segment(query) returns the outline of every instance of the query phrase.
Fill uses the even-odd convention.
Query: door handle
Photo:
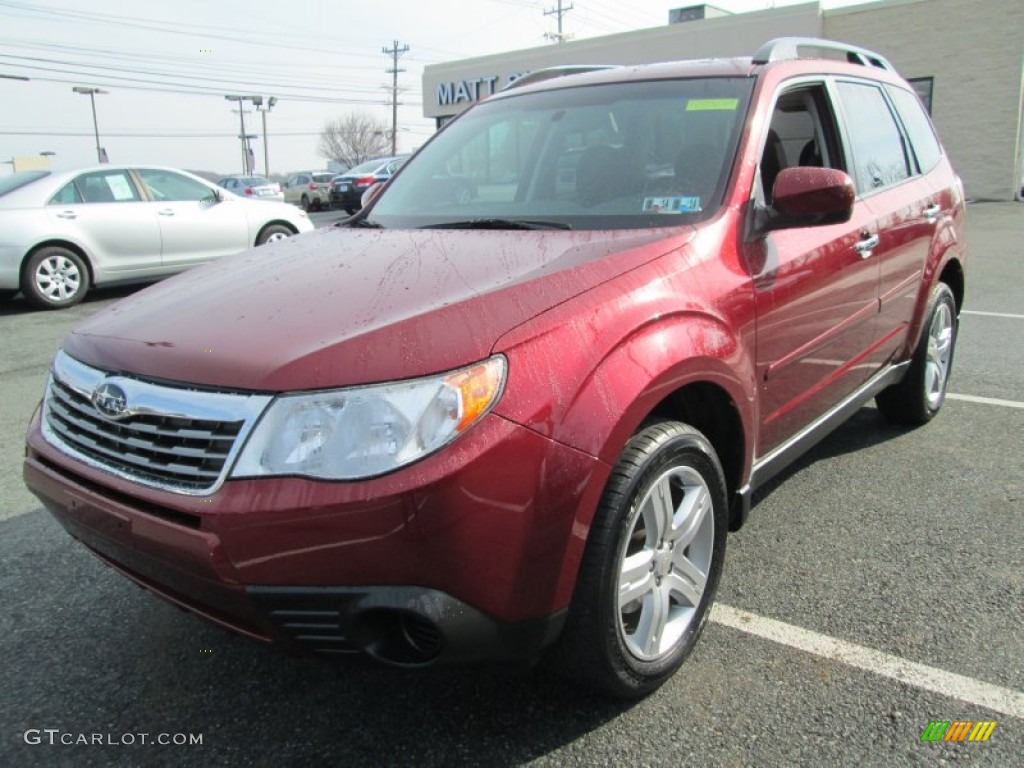
[[[73,220],[77,218],[77,214],[72,211],[63,211],[56,214],[56,217],[62,219]]]
[[[869,258],[872,254],[874,248],[878,246],[880,240],[879,235],[875,234],[870,236],[865,237],[856,243],[855,248],[863,259]]]
[[[931,204],[922,212],[928,223],[935,223],[941,210],[940,204]]]
[[[171,217],[175,215],[174,210],[172,209],[164,209],[159,211],[158,210],[158,215]]]

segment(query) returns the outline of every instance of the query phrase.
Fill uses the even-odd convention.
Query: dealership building
[[[1024,164],[1021,145],[1024,114],[1024,3],[1019,0],[885,0],[826,11],[816,2],[733,15],[707,4],[669,10],[666,26],[427,66],[423,74],[424,114],[441,125],[477,101],[497,91],[524,74],[545,67],[574,64],[638,64],[683,59],[752,55],[766,40],[786,36],[825,37],[875,50],[889,60],[914,86],[928,108],[971,200],[1011,200],[1020,197]]]

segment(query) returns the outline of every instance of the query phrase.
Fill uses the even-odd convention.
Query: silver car
[[[29,302],[39,308],[62,308],[80,302],[91,286],[156,280],[219,257],[314,229],[307,215],[291,205],[245,199],[184,171],[166,168],[104,165],[69,172],[25,171],[0,178],[0,297],[8,297],[20,290]]]
[[[284,196],[281,185],[262,176],[228,176],[217,181],[217,185],[237,195],[254,199],[283,202]]]

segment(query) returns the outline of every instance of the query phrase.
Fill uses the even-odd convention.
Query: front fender
[[[756,418],[754,367],[749,348],[742,337],[713,316],[694,312],[683,312],[654,319],[620,339],[610,348],[600,353],[596,342],[586,347],[578,346],[579,329],[569,322],[551,327],[549,331],[503,353],[509,358],[509,378],[506,395],[495,410],[498,414],[598,459],[605,470],[592,472],[578,488],[573,505],[567,508],[559,526],[564,536],[553,607],[558,609],[568,604],[592,523],[609,473],[628,441],[649,414],[670,395],[693,383],[711,384],[724,391],[736,407],[749,447]],[[750,470],[750,450],[745,447],[742,476],[748,478]]]

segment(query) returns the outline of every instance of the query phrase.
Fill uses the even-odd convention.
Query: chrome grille
[[[222,482],[249,429],[271,398],[267,396],[209,392],[161,385],[122,376],[111,376],[81,363],[61,352],[57,357],[46,391],[43,430],[48,440],[65,452],[93,466],[139,483],[181,493],[198,495],[212,492]],[[127,413],[115,420],[101,413],[92,403],[92,393],[100,383],[114,383],[127,394]]]

